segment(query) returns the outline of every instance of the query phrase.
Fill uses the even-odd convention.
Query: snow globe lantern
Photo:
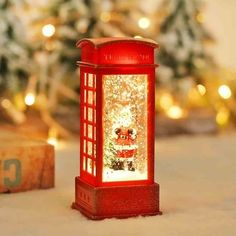
[[[159,185],[154,182],[155,110],[155,76],[154,49],[158,46],[154,41],[146,39],[120,38],[100,38],[96,39],[81,39],[76,46],[81,49],[81,61],[77,62],[80,67],[81,90],[80,112],[81,116],[80,121],[81,126],[80,137],[80,176],[76,177],[75,183],[76,195],[73,207],[92,219],[100,219],[114,217],[120,218],[139,215],[154,215],[161,214],[159,207]]]

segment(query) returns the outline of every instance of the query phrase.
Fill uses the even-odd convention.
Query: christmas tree
[[[159,78],[163,83],[168,82],[174,83],[174,80],[179,80],[191,77],[196,77],[198,71],[208,67],[210,63],[212,63],[211,59],[206,51],[205,42],[210,39],[209,35],[203,27],[202,22],[203,16],[200,10],[200,2],[195,0],[188,1],[186,0],[167,0],[164,5],[168,14],[160,28],[160,33],[157,40],[160,44],[160,50],[158,56],[161,66],[159,70]]]
[[[15,9],[18,7],[22,7],[25,1],[18,1],[17,4],[11,0],[0,0],[0,32],[1,36],[0,41],[0,92],[3,96],[3,92],[7,96],[14,94],[23,88],[28,78],[28,74],[30,73],[30,65],[29,60],[30,56],[28,44],[27,46],[26,41],[26,33],[25,29],[22,24],[20,19],[16,16]]]
[[[76,91],[79,87],[76,71],[77,69],[76,62],[79,58],[79,50],[76,50],[75,45],[78,40],[85,37],[89,37],[91,31],[93,26],[93,19],[90,8],[91,1],[80,1],[72,0],[68,1],[62,0],[56,0],[38,7],[37,13],[30,26],[34,33],[31,37],[36,65],[34,73],[37,77],[37,84],[39,88],[37,93],[46,95],[49,109],[53,110],[57,109],[57,105],[64,101],[66,102],[69,100],[78,102],[78,96]],[[30,9],[34,9],[33,7],[35,3],[31,4]]]
[[[96,17],[96,23],[93,31],[92,32],[92,37],[136,37],[155,38],[158,32],[159,24],[162,18],[162,15],[157,6],[157,3],[154,1],[146,1],[140,0],[142,1],[132,0],[128,1],[124,0],[114,0],[116,1],[108,0],[104,0],[99,2],[101,4],[97,4],[96,9],[94,12]]]
[[[79,101],[79,97],[78,93],[79,85],[76,63],[80,56],[79,51],[75,47],[76,42],[81,38],[88,37],[91,33],[93,26],[94,19],[91,13],[92,5],[92,1],[88,0],[80,1],[70,0],[72,1],[56,0],[49,2],[21,1],[18,3],[8,0],[0,2],[0,15],[2,19],[0,26],[1,33],[0,48],[0,65],[1,75],[0,80],[1,96],[0,107],[3,111],[3,115],[8,117],[10,121],[14,121],[14,123],[21,124],[26,121],[25,112],[29,109],[33,111],[39,112],[41,118],[50,128],[52,136],[56,136],[58,132],[63,136],[70,136],[67,130],[56,121],[54,114],[57,113],[69,114],[76,109],[78,114],[77,105]],[[75,105],[75,109],[70,108]]]
[[[157,111],[164,112],[169,118],[174,119],[186,118],[184,123],[187,125],[180,124],[182,132],[187,128],[187,132],[198,132],[201,130],[212,131],[216,130],[215,122],[220,126],[224,126],[228,124],[231,118],[235,117],[235,107],[231,104],[235,104],[234,94],[235,86],[232,79],[235,74],[225,69],[223,74],[221,68],[214,61],[208,51],[209,42],[213,42],[212,38],[204,27],[204,15],[202,11],[202,2],[195,0],[188,1],[186,0],[164,0],[161,11],[166,12],[166,16],[160,27],[160,33],[156,39],[160,44],[160,50],[158,54],[158,59],[161,66],[157,69],[158,77],[158,85],[157,92],[159,95]],[[205,108],[195,111],[192,115],[191,112],[197,108]],[[191,125],[187,124],[188,120]],[[190,127],[194,123],[194,127]],[[207,123],[206,127],[202,129]]]

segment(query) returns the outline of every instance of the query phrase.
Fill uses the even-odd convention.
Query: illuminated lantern
[[[154,182],[154,161],[155,153],[154,149],[155,135],[155,76],[154,49],[158,46],[153,40],[126,38],[100,38],[98,39],[83,39],[77,43],[77,47],[81,48],[81,61],[77,62],[80,67],[81,91],[80,111],[81,116],[80,147],[80,176],[76,178],[75,188],[76,192],[75,200],[73,207],[92,219],[100,219],[114,217],[120,218],[141,215],[154,215],[161,214],[159,207],[159,185]]]

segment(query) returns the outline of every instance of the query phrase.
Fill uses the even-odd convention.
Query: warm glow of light
[[[32,93],[27,93],[27,95],[25,97],[25,104],[29,106],[33,105],[35,102],[35,95]]]
[[[122,181],[131,180],[144,180],[148,178],[148,164],[146,156],[148,151],[147,146],[147,120],[148,98],[147,94],[148,90],[148,75],[144,74],[115,74],[113,75],[105,75],[102,82],[104,99],[105,101],[103,111],[103,128],[104,132],[103,141],[103,151],[104,155],[103,160],[103,173],[102,178],[104,182]],[[116,165],[112,160],[120,160],[124,165],[124,169],[116,170]],[[129,170],[126,160],[133,161],[133,171]],[[86,153],[92,152],[92,142],[90,150],[89,146],[89,141],[88,144],[85,148]],[[86,136],[89,137],[89,128],[86,131]],[[88,162],[86,166],[88,172],[92,172],[88,168]]]
[[[48,37],[52,37],[54,35],[56,30],[54,25],[50,24],[47,24],[42,27],[42,32],[43,36]]]
[[[150,19],[147,18],[147,17],[143,17],[138,20],[138,25],[141,29],[145,29],[149,28],[150,24]]]
[[[167,116],[172,119],[178,119],[182,118],[184,113],[182,108],[176,105],[172,106],[166,111]]]
[[[48,135],[48,137],[47,142],[52,145],[57,146],[58,142],[58,138],[57,140],[58,134],[57,129],[53,128],[50,128]]]
[[[16,124],[23,124],[21,123],[25,122],[26,118],[24,114],[25,113],[23,113],[17,109],[15,107],[11,101],[7,99],[3,99],[1,102],[1,106],[6,110],[6,112]]]
[[[13,103],[14,103],[16,108],[18,109],[16,110],[23,111],[26,109],[26,105],[24,101],[24,95],[21,93],[17,93],[14,97]]]
[[[7,99],[3,99],[1,103],[2,107],[5,109],[9,109],[11,106],[11,102]]]
[[[201,12],[199,12],[196,16],[196,20],[200,23],[204,23],[205,19],[205,15]]]
[[[165,93],[161,95],[160,100],[160,105],[162,109],[167,110],[172,106],[173,106],[173,99],[171,95],[172,94],[167,93]]]
[[[200,84],[198,84],[197,87],[198,91],[202,96],[206,94],[206,89],[204,85]]]
[[[137,35],[133,37],[136,39],[139,39],[143,37],[139,35]]]
[[[118,118],[117,123],[121,126],[128,127],[132,122],[133,117],[131,111],[130,107],[128,106],[126,106],[121,109],[119,119]]]
[[[102,12],[100,16],[101,21],[105,22],[109,22],[111,18],[111,16],[110,12]]]
[[[42,109],[42,110],[47,108],[48,104],[48,102],[47,98],[45,94],[39,94],[37,97],[35,106],[36,104],[37,108]]]
[[[224,99],[229,99],[231,96],[232,95],[231,90],[229,87],[230,86],[225,85],[221,85],[218,89],[218,92],[220,96]]]
[[[57,138],[53,137],[49,137],[47,140],[48,143],[54,146],[57,146],[58,142]]]
[[[223,107],[221,108],[220,108],[216,116],[216,121],[218,125],[222,126],[228,123],[230,117],[230,113],[229,110],[224,107]]]

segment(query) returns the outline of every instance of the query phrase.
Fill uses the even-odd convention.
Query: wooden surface
[[[54,148],[50,145],[43,141],[30,139],[14,133],[12,132],[1,131],[0,134],[0,193],[5,193],[25,191],[27,190],[45,188],[50,188],[54,186]]]

